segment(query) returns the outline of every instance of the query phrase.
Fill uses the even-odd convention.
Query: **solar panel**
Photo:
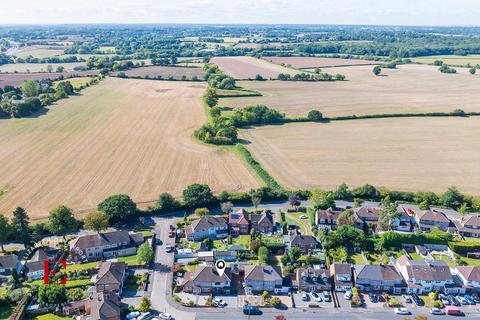
[[[232,214],[231,217],[233,219],[238,219],[239,217],[239,215],[237,214]]]

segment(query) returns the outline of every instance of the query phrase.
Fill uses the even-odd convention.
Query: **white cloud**
[[[78,1],[67,0],[2,0],[2,9],[0,15],[0,24],[40,24],[63,23],[229,23],[266,23],[279,24],[283,23],[312,24],[367,24],[430,25],[478,25],[478,14],[480,10],[480,1],[474,0],[326,0],[163,0],[85,0]]]

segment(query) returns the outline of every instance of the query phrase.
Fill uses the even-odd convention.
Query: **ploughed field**
[[[293,75],[298,73],[297,71],[274,64],[264,60],[245,56],[235,56],[231,57],[215,57],[209,60],[210,62],[215,64],[226,74],[237,79],[255,79],[256,75],[260,75],[266,79],[276,79],[280,73],[287,73]]]
[[[179,197],[183,189],[191,183],[208,183],[216,193],[223,190],[238,191],[258,187],[258,181],[234,154],[198,143],[193,137],[193,132],[207,120],[199,98],[205,92],[205,84],[188,82],[151,81],[129,79],[107,78],[97,85],[84,90],[80,96],[63,100],[43,114],[31,118],[0,120],[0,190],[6,191],[0,199],[0,211],[9,214],[17,206],[25,206],[32,219],[46,218],[49,210],[60,204],[70,206],[80,213],[95,208],[100,201],[112,194],[126,193],[139,203],[153,203],[161,192],[169,192]]]
[[[380,64],[380,62],[364,60],[356,59],[325,58],[317,57],[271,57],[267,56],[262,58],[266,60],[276,64],[280,64],[289,65],[295,68],[303,69],[308,68],[314,68],[318,67],[320,68],[327,67],[346,66],[369,65],[373,65]]]
[[[460,118],[450,118],[400,118],[336,121],[328,123],[295,123],[279,126],[266,126],[242,131],[240,137],[250,142],[247,147],[272,176],[285,186],[294,189],[322,188],[332,189],[344,182],[355,187],[367,183],[397,190],[412,191],[427,191],[444,192],[449,186],[456,185],[462,192],[480,195],[480,139],[480,117]]]
[[[372,72],[372,66],[359,66],[327,68],[323,71],[334,74],[339,73],[346,75],[347,81],[323,82],[265,81],[240,81],[236,84],[247,89],[258,91],[262,93],[263,97],[222,98],[219,103],[221,106],[236,107],[261,103],[294,117],[305,116],[311,109],[318,109],[326,116],[363,115],[367,114],[394,113],[435,112],[437,111],[450,112],[456,109],[462,109],[466,111],[480,111],[480,93],[478,89],[480,81],[480,75],[470,75],[467,68],[457,68],[457,74],[444,74],[439,72],[437,67],[425,65],[401,65],[396,69],[382,69],[382,76],[375,76]]]
[[[146,67],[133,68],[129,70],[123,71],[127,76],[132,77],[141,77],[143,78],[147,76],[151,78],[155,77],[160,76],[165,79],[172,77],[178,80],[185,76],[189,79],[192,79],[193,76],[195,76],[200,80],[204,80],[204,73],[200,67],[183,67],[161,66],[150,66]]]

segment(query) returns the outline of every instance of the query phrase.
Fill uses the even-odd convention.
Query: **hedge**
[[[479,242],[471,241],[451,241],[453,242],[448,242],[448,245],[452,251],[458,254],[461,254],[466,255],[467,253],[474,252],[480,252],[480,244]]]
[[[412,244],[416,245],[433,244],[441,244],[445,245],[449,244],[448,239],[452,234],[445,232],[440,235],[430,233],[412,234],[407,234],[392,232],[386,232],[380,235],[380,237],[383,241],[383,248],[392,248],[394,247],[401,248],[402,244]],[[445,237],[441,236],[445,233]]]

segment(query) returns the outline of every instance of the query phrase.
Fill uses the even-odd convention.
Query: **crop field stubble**
[[[319,67],[320,68],[346,66],[373,65],[380,64],[380,62],[364,60],[356,59],[347,59],[331,58],[309,57],[271,57],[267,56],[262,58],[267,61],[277,64],[281,64],[290,65],[295,68],[302,69]]]
[[[444,192],[448,187],[454,185],[467,194],[480,195],[480,164],[478,160],[480,156],[480,117],[456,118],[401,118],[337,121],[329,123],[297,123],[278,126],[268,126],[240,131],[240,137],[250,142],[247,147],[268,172],[285,186],[294,189],[303,189],[318,188],[332,189],[344,182],[355,187],[367,183],[396,190]]]
[[[191,183],[207,183],[216,193],[224,190],[243,191],[259,186],[258,180],[233,153],[204,145],[194,140],[193,132],[207,120],[199,99],[205,90],[205,83],[177,82],[107,78],[98,85],[85,89],[80,97],[72,97],[50,107],[47,113],[36,117],[21,119],[0,120],[0,185],[7,190],[0,199],[0,211],[9,214],[17,206],[24,206],[33,220],[47,217],[49,210],[61,204],[72,207],[79,213],[94,209],[100,201],[112,194],[126,193],[139,203],[153,203],[161,192],[169,192],[179,197],[183,189]]]
[[[65,81],[69,78],[74,77],[81,77],[94,76],[98,74],[98,70],[88,70],[86,71],[77,71],[58,73],[18,73],[4,74],[0,73],[0,89],[8,85],[15,86],[20,86],[24,81],[29,80],[41,80],[48,79],[55,80],[63,75]]]
[[[162,66],[150,66],[146,67],[133,68],[129,70],[124,71],[125,74],[130,77],[144,77],[148,76],[152,78],[153,77],[160,76],[165,79],[172,77],[177,80],[182,78],[182,76],[186,76],[187,79],[192,79],[193,76],[195,76],[202,81],[204,78],[204,73],[200,67],[184,67]]]
[[[264,60],[251,57],[241,56],[236,56],[232,57],[215,57],[210,60],[210,62],[215,64],[226,74],[237,79],[255,79],[256,75],[260,75],[267,80],[271,78],[276,79],[280,73],[287,73],[293,75],[298,73],[298,71],[280,66],[266,61]]]
[[[264,104],[271,108],[284,112],[289,116],[296,117],[306,116],[309,110],[316,109],[322,112],[327,117],[334,116],[359,115],[385,113],[450,112],[456,109],[462,109],[466,111],[480,111],[479,75],[470,75],[467,68],[457,68],[457,74],[444,74],[439,72],[437,67],[425,65],[411,65],[401,65],[396,69],[382,69],[383,76],[374,76],[372,72],[372,66],[358,66],[329,68],[325,71],[332,74],[339,73],[346,75],[347,81],[323,82],[265,81],[242,81],[236,82],[239,86],[262,93],[262,97],[221,98],[218,105],[230,107],[242,107],[252,104]]]

